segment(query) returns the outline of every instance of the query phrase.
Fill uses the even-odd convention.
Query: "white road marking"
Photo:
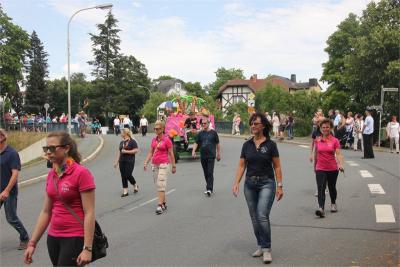
[[[370,178],[375,177],[367,170],[360,170],[360,175],[364,178]]]
[[[157,200],[159,198],[154,198],[152,199],[142,203],[137,206],[134,207],[127,210],[126,212],[130,212],[140,207],[142,207],[153,202]],[[169,190],[167,193],[166,191],[166,195],[168,195],[175,191],[176,191],[176,189],[173,189]]]
[[[379,184],[368,184],[369,189],[372,194],[385,194],[385,192],[381,185]]]
[[[376,217],[376,222],[379,223],[396,223],[393,210],[392,205],[375,205]]]
[[[347,161],[345,162],[351,166],[355,166],[353,167],[358,166],[359,166],[359,164],[354,162],[355,161]]]
[[[299,147],[306,148],[310,148],[310,146],[306,145],[299,145]]]

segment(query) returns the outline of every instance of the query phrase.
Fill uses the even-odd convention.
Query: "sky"
[[[204,85],[215,81],[215,71],[220,67],[242,69],[247,78],[254,74],[261,78],[274,74],[290,78],[291,74],[297,74],[297,81],[306,81],[310,78],[322,78],[322,64],[328,60],[328,56],[324,50],[328,37],[337,29],[337,25],[351,13],[360,15],[370,1],[366,0],[270,0],[229,1],[221,0],[56,0],[1,0],[0,2],[8,16],[30,34],[34,29],[42,41],[48,54],[49,72],[49,79],[60,78],[67,75],[67,24],[71,15],[79,9],[107,3],[113,4],[112,11],[118,21],[121,40],[121,52],[127,55],[132,55],[146,65],[150,78],[156,78],[162,75],[170,75],[188,82],[200,82]],[[91,66],[86,63],[92,59],[91,43],[89,33],[97,33],[96,24],[104,22],[107,11],[96,9],[80,12],[71,22],[71,72],[84,72],[90,80]]]

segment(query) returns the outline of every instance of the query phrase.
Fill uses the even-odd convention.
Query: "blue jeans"
[[[244,193],[248,207],[253,226],[253,228],[257,241],[258,246],[264,249],[271,250],[271,232],[269,216],[274,200],[275,196],[276,188],[276,184],[275,179],[265,179],[253,180],[249,178],[246,178],[244,189]]]
[[[20,235],[20,241],[25,242],[29,240],[29,237],[27,232],[21,221],[19,219],[17,215],[17,196],[16,194],[12,194],[10,193],[9,197],[4,201],[4,206],[6,218],[7,222],[13,227],[15,228]],[[0,209],[3,204],[3,203],[0,203]]]
[[[288,134],[288,138],[291,139],[293,138],[293,125],[288,125],[287,128]]]

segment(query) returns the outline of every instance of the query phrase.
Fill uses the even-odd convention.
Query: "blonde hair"
[[[163,121],[159,120],[157,120],[154,125],[158,125],[162,127],[164,130],[165,128],[165,123]]]
[[[122,132],[126,135],[131,139],[134,139],[133,134],[130,130],[131,129],[125,128],[124,129],[123,127]]]

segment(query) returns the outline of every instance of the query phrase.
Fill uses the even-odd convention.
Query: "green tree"
[[[240,102],[242,103],[237,103],[232,105],[228,107],[226,114],[226,115],[224,118],[225,121],[232,121],[236,113],[240,115],[241,121],[243,124],[244,129],[248,129],[249,115],[248,111],[248,107],[246,103],[244,103]]]
[[[115,62],[118,60],[121,41],[119,35],[120,30],[117,28],[117,24],[118,20],[115,18],[111,12],[109,12],[104,23],[102,24],[96,24],[99,31],[99,35],[90,34],[92,42],[92,49],[94,56],[94,60],[87,62],[94,67],[92,73],[97,79],[101,79],[108,80],[112,73],[114,66]]]
[[[43,111],[43,106],[47,100],[47,92],[46,79],[48,75],[48,66],[47,59],[48,55],[45,51],[42,43],[35,31],[33,31],[30,38],[30,48],[27,55],[29,61],[26,67],[27,76],[26,89],[26,96],[25,101],[24,110],[29,113],[35,113],[37,114]]]
[[[184,86],[187,91],[189,95],[192,95],[203,98],[206,96],[206,92],[205,91],[202,87],[200,83],[201,82],[193,82],[195,83],[189,82],[185,82]]]
[[[167,96],[165,94],[158,92],[152,92],[149,99],[145,104],[139,113],[145,115],[149,122],[153,122],[156,120],[157,116],[157,109],[160,104],[168,100]]]
[[[236,79],[245,79],[245,77],[243,73],[243,70],[239,69],[232,68],[230,69],[226,69],[222,67],[215,72],[216,76],[216,80],[212,83],[209,86],[209,94],[215,98],[217,97],[218,92],[219,88],[229,80]]]
[[[3,11],[1,4],[0,5],[0,96],[8,96],[11,102],[12,107],[19,113],[21,110],[21,94],[19,84],[23,79],[23,75],[22,74],[26,52],[29,47],[29,34],[19,26],[13,23],[11,18]]]
[[[354,104],[358,112],[370,105],[377,105],[380,101],[380,94],[381,86],[392,87],[399,87],[400,51],[399,47],[400,39],[400,9],[398,0],[382,0],[377,3],[371,2],[363,12],[362,16],[357,19],[353,14],[339,25],[347,28],[341,27],[329,37],[327,51],[330,59],[324,65],[324,75],[321,79],[333,83],[328,87],[337,90],[346,90],[351,100]],[[391,113],[398,113],[398,101],[396,95],[390,94],[387,99],[384,106],[384,110]],[[338,38],[337,42],[330,41],[338,37],[348,36],[348,38]],[[340,60],[340,65],[335,62]],[[342,47],[348,47],[346,50]],[[349,36],[353,34],[353,38]]]
[[[262,111],[272,111],[272,110],[280,112],[288,112],[292,110],[291,101],[292,101],[291,94],[285,91],[282,87],[269,84],[267,84],[265,88],[257,92],[256,91],[255,105],[256,109]]]

